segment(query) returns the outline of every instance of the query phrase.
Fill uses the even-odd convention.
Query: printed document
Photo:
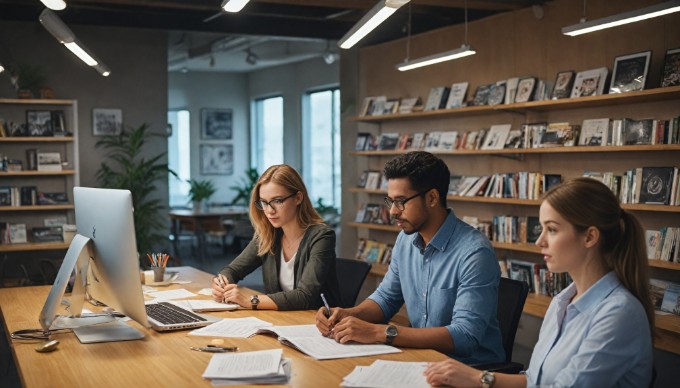
[[[428,362],[404,362],[396,361],[376,360],[371,366],[358,366],[349,374],[343,380],[342,387],[387,388],[406,388],[429,387],[429,386],[423,373],[427,366]]]
[[[214,354],[203,374],[203,378],[210,379],[213,385],[264,384],[287,384],[290,376],[290,361],[282,358],[282,349],[274,349],[270,350],[236,353]]]
[[[240,338],[246,338],[252,336],[260,329],[265,327],[272,326],[272,323],[264,321],[254,317],[248,317],[244,318],[226,318],[204,327],[189,332],[189,335]]]

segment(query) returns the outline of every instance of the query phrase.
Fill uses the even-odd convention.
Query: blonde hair
[[[608,268],[614,270],[622,284],[640,301],[646,313],[651,332],[655,334],[654,315],[654,310],[649,289],[649,268],[643,229],[636,217],[622,209],[617,198],[608,187],[599,181],[589,178],[577,178],[554,187],[546,193],[543,198],[556,211],[579,231],[584,232],[588,227],[593,226],[599,230],[601,237],[599,247],[600,252]]]
[[[270,166],[259,178],[251,193],[249,208],[251,212],[249,216],[252,224],[255,230],[255,238],[258,244],[258,255],[273,254],[277,235],[277,229],[269,221],[263,211],[257,208],[255,203],[260,200],[259,195],[259,190],[262,185],[269,183],[275,183],[288,189],[291,194],[299,192],[302,194],[302,201],[297,207],[297,220],[300,227],[305,230],[312,225],[324,223],[323,219],[314,208],[309,198],[306,187],[303,182],[302,178],[296,170],[290,166],[285,164]]]

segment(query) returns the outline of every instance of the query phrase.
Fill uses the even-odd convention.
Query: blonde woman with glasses
[[[289,165],[273,165],[261,175],[251,194],[250,205],[250,218],[255,230],[254,237],[241,254],[228,265],[212,281],[212,295],[216,301],[234,303],[246,308],[259,309],[288,310],[316,309],[323,305],[321,294],[331,303],[338,304],[339,292],[335,269],[335,231],[326,225],[311,203],[305,186],[299,173]],[[255,295],[245,292],[237,283],[260,266],[262,267],[265,294]]]

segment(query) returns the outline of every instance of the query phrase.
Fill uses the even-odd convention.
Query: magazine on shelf
[[[506,85],[506,89],[505,104],[511,104],[515,102],[516,92],[517,92],[517,88],[519,81],[519,77],[512,77],[507,80]]]
[[[501,149],[503,148],[508,137],[511,129],[511,124],[504,124],[500,125],[492,125],[487,134],[482,145],[481,149]]]
[[[400,102],[400,104],[398,108],[398,113],[404,114],[405,113],[411,113],[414,111],[414,107],[415,107],[421,104],[420,99],[420,97],[412,97],[410,98],[402,98]]]
[[[484,85],[479,85],[476,90],[474,98],[471,105],[478,106],[487,105],[490,91],[493,84],[486,84]]]
[[[674,176],[677,180],[677,167],[642,167],[642,181],[640,189],[640,193],[639,202],[646,204],[657,204],[670,205],[671,188],[673,184]]]
[[[570,98],[589,96],[602,95],[604,91],[605,86],[608,73],[608,69],[604,67],[583,71],[577,73],[571,93]]]
[[[538,146],[543,148],[548,147],[552,147],[571,146],[575,145],[576,140],[578,136],[578,128],[580,127],[566,123],[549,123],[545,131],[541,136]]]
[[[370,111],[369,115],[374,116],[378,116],[384,114],[385,105],[387,101],[387,100],[386,96],[376,96],[378,97],[374,97],[371,104]]]
[[[451,108],[455,108],[463,106],[467,90],[469,83],[467,82],[461,82],[459,83],[455,83],[451,86],[447,102],[445,108],[449,109]]]
[[[458,131],[445,131],[441,133],[438,146],[437,145],[437,150],[455,150],[458,146]]]
[[[653,126],[653,119],[643,119],[637,120],[626,118],[622,120],[623,145],[643,145],[652,144]]]
[[[378,145],[378,150],[395,150],[399,141],[399,133],[381,133]]]
[[[581,131],[579,141],[579,146],[602,146],[607,145],[608,139],[609,122],[610,122],[609,118],[603,118],[601,119],[588,119],[584,120],[581,127]]]
[[[423,111],[428,111],[441,109],[445,107],[450,92],[450,88],[445,86],[438,87],[433,87],[430,91],[426,104]]]

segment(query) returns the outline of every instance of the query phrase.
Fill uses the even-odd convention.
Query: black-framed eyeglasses
[[[275,210],[279,210],[287,199],[291,198],[297,194],[297,192],[283,198],[277,198],[273,199],[269,202],[261,199],[255,202],[255,206],[259,209],[261,210],[265,210],[267,206],[268,206]]]
[[[393,205],[400,211],[404,211],[405,209],[405,204],[409,201],[420,196],[421,196],[431,190],[432,189],[428,189],[428,190],[423,191],[416,194],[410,197],[403,199],[394,200],[388,197],[384,197],[384,202],[388,208],[390,210]]]

